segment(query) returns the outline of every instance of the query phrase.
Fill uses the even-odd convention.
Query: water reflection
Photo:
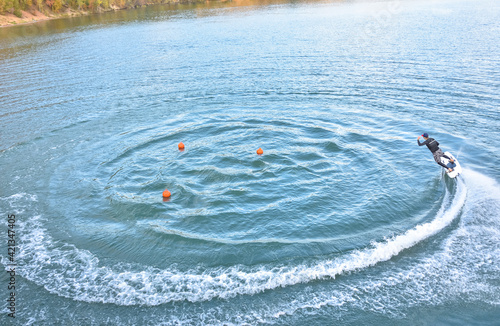
[[[275,5],[294,5],[312,3],[345,2],[341,0],[303,0],[299,1],[295,0],[235,0],[233,1],[210,1],[191,3],[177,3],[158,5],[153,5],[140,8],[115,11],[99,14],[95,14],[77,17],[72,17],[41,21],[35,23],[15,26],[7,26],[0,29],[0,45],[7,40],[10,41],[15,38],[52,33],[58,33],[65,32],[76,29],[99,28],[105,26],[117,24],[124,24],[133,22],[156,21],[161,21],[173,19],[198,18],[229,14],[245,11],[252,11],[264,6]]]

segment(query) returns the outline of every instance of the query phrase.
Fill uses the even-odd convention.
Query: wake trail
[[[119,305],[157,305],[169,302],[180,301],[200,302],[218,298],[226,299],[240,295],[250,295],[282,287],[324,279],[334,279],[338,276],[350,272],[362,270],[388,260],[405,250],[434,235],[450,224],[458,215],[464,204],[467,196],[467,188],[462,180],[457,180],[455,195],[451,198],[447,190],[441,207],[432,221],[417,226],[401,234],[380,242],[375,242],[367,248],[355,251],[337,258],[322,260],[309,264],[301,264],[294,266],[273,266],[265,265],[250,267],[242,265],[220,268],[211,268],[203,271],[191,270],[162,269],[146,266],[133,266],[129,264],[119,264],[112,266],[103,266],[95,255],[88,251],[77,248],[71,244],[64,244],[54,241],[43,226],[44,219],[38,215],[19,225],[20,241],[18,259],[22,263],[18,274],[42,286],[51,293],[81,301],[92,302],[113,303]],[[2,200],[19,204],[18,200],[30,201],[29,195],[16,195]],[[2,263],[6,265],[6,259],[2,256]]]

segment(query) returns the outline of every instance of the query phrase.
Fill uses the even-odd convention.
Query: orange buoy
[[[164,197],[162,198],[169,198],[171,196],[171,192],[169,190],[165,189],[163,192],[162,196]]]
[[[261,149],[260,147],[257,151],[258,156],[259,155],[262,155],[263,153],[262,147]]]
[[[185,145],[181,142],[178,144],[179,151],[180,149],[181,151],[185,149]]]

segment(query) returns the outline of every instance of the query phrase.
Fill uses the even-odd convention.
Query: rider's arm
[[[417,139],[417,142],[419,146],[422,146],[427,144],[429,140],[430,139],[425,140],[424,142],[420,143],[419,139]]]

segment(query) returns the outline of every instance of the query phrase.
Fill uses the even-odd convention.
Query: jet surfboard
[[[462,173],[462,169],[459,162],[458,161],[451,153],[447,152],[443,153],[454,160],[454,163],[452,163],[447,159],[445,157],[441,157],[441,162],[449,168],[453,168],[452,172],[448,172],[448,170],[446,170],[447,175],[451,178],[455,178],[456,177]]]

